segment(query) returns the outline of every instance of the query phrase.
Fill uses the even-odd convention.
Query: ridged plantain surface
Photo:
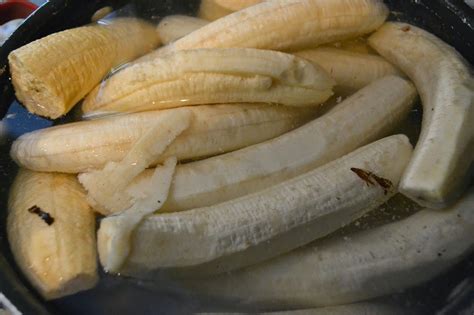
[[[365,34],[369,34],[381,26],[390,12],[381,0],[274,0],[258,4],[226,16],[211,23],[178,40],[164,50],[167,51],[202,48],[229,48],[234,47],[267,49],[285,51],[294,51],[318,46],[323,44],[357,38]],[[158,50],[141,58],[141,60],[151,60],[162,55],[163,51]]]
[[[310,62],[292,55],[274,51],[244,48],[228,48],[226,49],[202,49],[178,51],[150,61],[137,63],[124,69],[110,78],[91,92],[85,100],[82,107],[84,113],[89,114],[96,112],[114,113],[119,112],[133,112],[177,107],[189,105],[248,102],[274,103],[291,106],[308,106],[321,104],[332,95],[333,80],[321,67],[312,65]]]
[[[88,121],[77,122],[39,130],[23,135],[13,143],[10,154],[13,159],[21,166],[32,170],[73,173],[85,172],[103,167],[108,161],[120,161],[134,144],[159,118],[167,113],[178,109],[144,112]],[[171,144],[162,157],[176,156],[180,160],[196,159],[228,152],[273,138],[302,125],[316,116],[317,110],[258,104],[235,104],[231,105],[192,106],[188,109],[193,112],[193,119],[190,127]]]
[[[154,26],[144,21],[132,18],[118,18],[107,24],[100,23],[67,30],[44,37],[19,48],[10,53],[8,58],[14,87],[17,98],[23,103],[30,112],[50,118],[57,118],[65,114],[80,100],[99,83],[102,78],[115,67],[140,56],[152,50],[160,43]]]

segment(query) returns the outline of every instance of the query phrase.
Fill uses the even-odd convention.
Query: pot
[[[154,283],[104,275],[98,287],[92,290],[56,300],[47,302],[41,299],[27,282],[15,264],[8,245],[5,229],[8,189],[18,169],[9,156],[10,142],[23,133],[51,125],[51,121],[30,114],[14,99],[14,92],[9,79],[7,56],[13,50],[36,39],[55,32],[89,23],[92,15],[100,8],[110,6],[115,10],[119,9],[119,14],[133,14],[156,21],[169,14],[194,14],[200,1],[174,0],[155,1],[151,0],[51,0],[32,14],[5,43],[0,49],[0,113],[4,117],[0,125],[0,239],[0,303],[7,304],[11,302],[22,314],[187,314],[199,310],[238,310],[237,305],[231,305],[223,301],[205,301],[182,291],[173,284],[165,281]],[[474,11],[464,1],[444,0],[385,0],[393,12],[390,19],[406,21],[419,26],[433,33],[456,48],[470,63],[474,64]],[[423,314],[443,314],[474,313],[474,254],[442,275],[419,287],[383,299],[385,300],[418,311]]]

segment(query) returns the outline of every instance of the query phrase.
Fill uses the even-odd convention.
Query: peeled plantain
[[[232,13],[256,4],[262,2],[262,0],[201,0],[198,15],[200,18],[212,21]]]
[[[124,112],[133,112],[177,107],[190,105],[249,102],[264,103],[273,103],[292,106],[308,106],[321,104],[332,95],[333,80],[322,68],[307,61],[289,54],[274,51],[245,48],[217,48],[178,51],[153,60],[137,63],[117,73],[91,92],[85,100],[82,107],[84,113],[88,115]]]
[[[50,118],[57,118],[65,114],[96,85],[112,68],[134,59],[152,50],[160,43],[155,27],[148,23],[134,18],[119,18],[106,25],[102,23],[75,28],[53,34],[30,43],[11,52],[8,58],[15,92],[17,97],[27,108],[32,113]]]
[[[292,51],[309,48],[332,42],[353,39],[372,32],[382,25],[390,12],[381,0],[273,0],[254,5],[219,19],[207,25],[176,41],[164,49],[157,50],[145,56],[140,60],[150,60],[162,55],[166,52],[180,50],[203,48],[227,48],[234,47]]]
[[[84,191],[74,176],[55,173],[42,173],[21,169],[18,174],[11,189],[9,198],[7,226],[8,238],[13,255],[19,267],[32,284],[45,299],[52,299],[75,293],[93,287],[98,280],[97,269],[95,239],[95,220],[93,212],[87,203]]]

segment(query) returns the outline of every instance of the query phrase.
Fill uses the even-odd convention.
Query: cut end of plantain
[[[56,94],[54,90],[43,81],[29,71],[28,67],[23,64],[18,56],[17,51],[13,51],[8,57],[12,80],[12,82],[15,88],[15,94],[18,99],[27,109],[31,113],[50,118],[55,119],[65,114],[66,110],[66,105],[64,101],[60,96]],[[48,103],[48,107],[44,105]]]
[[[150,51],[159,44],[159,39],[154,26],[144,21],[133,18],[120,18],[107,23],[94,24],[71,29],[52,34],[32,42],[13,51],[8,57],[13,84],[17,98],[31,112],[38,115],[54,119],[64,115],[102,80],[105,75],[115,67],[134,59]]]

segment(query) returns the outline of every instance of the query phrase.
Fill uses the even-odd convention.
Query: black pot
[[[49,302],[42,300],[31,287],[16,267],[10,252],[6,236],[6,204],[8,189],[17,169],[8,154],[11,142],[22,133],[51,125],[52,122],[29,114],[15,101],[8,70],[7,57],[11,51],[33,40],[61,30],[89,23],[91,17],[95,11],[105,6],[110,6],[121,11],[125,15],[131,12],[148,19],[156,20],[170,14],[195,14],[199,1],[177,0],[87,0],[53,0],[45,4],[29,17],[0,49],[0,114],[4,117],[8,129],[7,138],[0,143],[0,252],[0,291],[24,314],[188,314],[203,308],[212,309],[236,309],[237,305],[229,305],[222,301],[203,301],[180,291],[171,284],[161,283],[157,285],[120,278],[104,276],[98,288],[72,296]],[[391,20],[403,20],[419,26],[435,34],[456,48],[472,65],[474,61],[474,11],[463,0],[385,0],[394,13]],[[422,314],[433,314],[437,312],[441,314],[474,314],[474,254],[461,263],[437,278],[424,285],[384,299]]]

